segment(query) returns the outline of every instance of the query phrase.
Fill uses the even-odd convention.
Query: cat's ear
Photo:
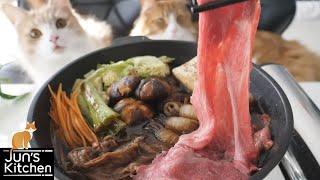
[[[30,7],[35,8],[33,9],[39,8],[47,3],[47,0],[27,0],[27,1],[30,6]]]
[[[34,121],[30,124],[35,125],[35,121]]]
[[[12,23],[12,24],[17,25],[23,18],[27,16],[27,12],[26,11],[22,9],[8,4],[4,4],[2,7],[3,11]]]

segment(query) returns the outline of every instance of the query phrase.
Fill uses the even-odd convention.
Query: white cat
[[[9,5],[3,5],[3,10],[15,27],[18,35],[19,46],[24,57],[20,60],[22,67],[26,69],[36,83],[42,83],[65,65],[83,55],[100,48],[108,46],[111,42],[112,38],[112,33],[111,26],[103,22],[98,21],[92,17],[83,17],[76,13],[68,0],[49,0],[47,4],[45,0],[28,0],[29,4],[33,7],[30,11],[26,11],[20,8]]]

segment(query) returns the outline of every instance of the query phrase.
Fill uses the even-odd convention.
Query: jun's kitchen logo
[[[53,180],[54,162],[54,156],[53,149],[51,148],[42,149],[38,148],[28,148],[30,147],[29,143],[32,138],[33,132],[35,132],[37,129],[34,122],[28,123],[27,121],[26,127],[23,131],[17,132],[13,135],[12,140],[12,148],[0,148],[0,176],[4,176],[1,179],[5,177],[10,178],[8,177],[16,176],[13,178],[17,178],[17,176],[34,176],[43,177],[47,179],[51,177]]]

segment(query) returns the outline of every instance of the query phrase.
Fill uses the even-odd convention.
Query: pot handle
[[[317,179],[320,175],[320,167],[317,161],[308,147],[302,138],[296,130],[294,130],[292,137],[292,139],[290,144],[288,150],[281,161],[280,166],[280,167],[284,174],[286,174],[292,180],[298,180]]]
[[[319,165],[316,159],[320,159],[319,154],[316,154],[320,146],[316,143],[311,142],[311,140],[318,139],[317,135],[312,132],[317,132],[320,128],[320,111],[318,108],[310,98],[294,79],[290,73],[282,66],[274,64],[261,65],[261,68],[274,78],[286,94],[293,109],[294,122],[297,133],[292,134],[299,134],[305,138],[306,143],[303,142],[302,138],[301,138],[298,149],[302,149],[305,151],[302,153],[297,152],[297,148],[294,148],[294,144],[297,140],[297,136],[293,136],[292,142],[290,144],[287,152],[281,162],[281,164],[287,172],[287,174],[292,180],[308,179],[314,175],[319,169]],[[308,128],[308,132],[302,128],[306,124],[310,124]],[[304,119],[298,119],[302,117]],[[307,163],[302,162],[306,161]]]
[[[126,37],[122,37],[114,39],[110,47],[114,47],[119,46],[126,44],[130,44],[142,42],[151,41],[151,39],[150,39],[145,36],[128,36]]]
[[[313,101],[310,98],[302,88],[295,80],[291,74],[282,66],[275,64],[265,64],[267,65],[263,65],[260,67],[273,77],[286,94],[289,100],[292,107],[298,107],[297,110],[302,111],[303,111],[310,116],[308,117],[302,116],[306,119],[304,121],[308,123],[312,123],[316,125],[320,128],[320,111]],[[302,112],[296,112],[297,114]]]

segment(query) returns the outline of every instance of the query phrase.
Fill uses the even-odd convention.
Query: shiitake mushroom
[[[121,119],[129,125],[145,119],[150,119],[155,115],[152,111],[144,102],[149,103],[158,102],[163,105],[161,111],[168,117],[162,122],[164,126],[152,123],[153,125],[151,129],[155,130],[155,135],[160,139],[171,145],[178,140],[179,134],[189,133],[198,128],[198,122],[195,113],[191,104],[185,104],[190,102],[189,94],[173,90],[172,84],[161,78],[153,77],[142,80],[138,79],[134,76],[127,76],[111,86],[108,91],[110,98],[113,102],[117,103],[113,106],[114,110],[121,114]],[[131,98],[127,98],[136,87],[135,93],[138,100]],[[136,88],[138,81],[141,81],[137,88]]]
[[[132,104],[137,102],[138,101],[132,98],[125,98],[121,100],[115,104],[113,108],[116,112],[120,113],[125,106]]]
[[[128,124],[133,124],[131,123],[137,122],[141,120],[149,119],[153,117],[153,112],[146,106],[142,104],[133,104],[126,106],[121,112],[121,117],[124,122]]]
[[[114,110],[121,114],[121,118],[125,123],[129,125],[139,121],[148,119],[152,118],[154,114],[153,113],[151,109],[145,104],[141,101],[138,101],[131,98],[126,98],[121,100],[114,106]]]
[[[167,97],[170,93],[171,91],[171,87],[169,84],[169,83],[162,79],[156,77],[152,77],[152,78],[145,79],[141,81],[138,88],[137,88],[135,93],[138,98],[143,101],[151,101],[163,99]]]
[[[114,83],[108,88],[107,93],[109,96],[109,102],[110,104],[114,104],[120,100],[126,97],[127,97],[136,89],[140,82],[140,78],[137,76],[130,75],[132,76],[127,76]]]

